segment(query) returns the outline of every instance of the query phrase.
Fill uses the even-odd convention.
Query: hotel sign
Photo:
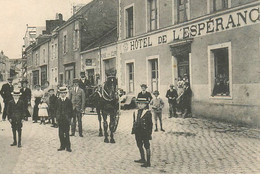
[[[260,10],[259,5],[253,7],[247,8],[219,16],[214,17],[197,22],[194,22],[184,26],[172,29],[158,33],[148,36],[128,41],[123,44],[122,52],[128,52],[142,49],[160,45],[179,40],[204,36],[215,33],[229,30],[250,25],[257,24],[260,22]]]

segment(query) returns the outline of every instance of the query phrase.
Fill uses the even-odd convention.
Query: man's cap
[[[157,94],[159,95],[159,91],[157,90],[156,89],[153,93],[154,95]]]
[[[149,102],[147,98],[137,98],[136,101],[138,103],[144,103],[148,104]]]
[[[28,80],[27,79],[23,79],[22,78],[21,83],[28,83]]]
[[[79,83],[79,79],[75,78],[74,80],[73,78],[73,83]]]
[[[17,89],[15,90],[10,94],[14,95],[19,96],[23,94]]]
[[[48,92],[53,91],[55,90],[52,88],[48,90]]]
[[[67,93],[68,91],[67,87],[60,87],[58,90],[58,92],[63,93]]]
[[[174,85],[172,84],[170,84],[170,87],[174,87]]]
[[[6,80],[11,81],[13,81],[13,79],[14,78],[10,77]]]
[[[85,75],[85,71],[81,71],[80,74],[81,75]]]
[[[141,87],[148,88],[146,84],[141,84]]]

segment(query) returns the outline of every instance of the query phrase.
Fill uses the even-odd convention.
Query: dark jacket
[[[4,101],[5,103],[10,101],[11,99],[12,101],[12,97],[11,92],[13,92],[13,85],[10,85],[7,83],[3,85],[1,90],[0,93],[3,99],[3,103]]]
[[[69,124],[72,117],[73,112],[72,103],[70,99],[66,98],[65,101],[62,101],[62,100],[60,97],[57,102],[57,106],[56,117],[59,124],[62,122],[65,122]]]
[[[150,102],[152,100],[152,96],[150,92],[147,91],[143,94],[141,91],[138,95],[137,98],[145,98]]]
[[[10,100],[8,105],[7,112],[8,119],[10,119],[20,121],[25,118],[26,112],[25,113],[24,101],[20,99],[19,99],[17,103],[16,104],[13,98],[12,100]]]
[[[56,95],[53,95],[49,96],[49,106],[48,107],[49,111],[55,111],[57,108],[57,103],[58,99]]]
[[[135,134],[147,137],[150,139],[151,138],[153,125],[152,120],[152,115],[150,110],[139,110],[141,109],[137,110],[137,112],[134,112],[136,119],[136,123],[135,121],[136,127],[136,129]]]
[[[31,90],[29,88],[25,88],[25,91],[24,88],[21,88],[20,91],[22,94],[20,97],[20,99],[24,101],[26,105],[26,102],[28,104],[31,100]]]
[[[186,90],[185,88],[182,98],[183,99],[182,102],[184,108],[190,107],[191,103],[192,92],[190,88],[189,86]]]
[[[86,77],[84,83],[80,78],[79,81],[79,87],[84,90],[84,91],[86,95],[87,90],[87,87],[90,86],[90,83],[88,79],[87,81]]]
[[[168,102],[171,103],[176,103],[176,98],[177,100],[178,94],[177,92],[174,88],[172,92],[170,89],[169,89],[166,94],[166,98],[168,98]]]

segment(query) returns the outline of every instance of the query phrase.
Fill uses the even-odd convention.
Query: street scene
[[[4,27],[0,27],[0,169],[0,174],[52,174],[140,173],[155,174],[159,173],[202,174],[214,173],[249,174],[260,173],[260,68],[260,4],[258,0],[237,1],[225,0],[108,0],[51,0],[39,1],[16,0],[0,2],[0,20]]]

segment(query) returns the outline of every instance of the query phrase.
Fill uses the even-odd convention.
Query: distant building
[[[9,58],[5,55],[3,51],[1,51],[0,54],[0,81],[6,81],[8,77],[9,78],[10,76],[10,65]]]

